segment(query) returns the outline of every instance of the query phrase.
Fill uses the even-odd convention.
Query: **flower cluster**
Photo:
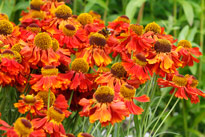
[[[144,110],[139,106],[141,102],[150,102],[149,96],[143,94],[136,96],[137,89],[151,79],[152,75],[159,75],[158,84],[161,87],[173,87],[170,93],[181,99],[186,99],[190,98],[192,103],[200,102],[198,96],[205,97],[204,93],[196,88],[198,83],[197,79],[191,75],[179,75],[177,68],[187,66],[192,66],[194,62],[199,62],[198,58],[201,54],[198,47],[192,47],[191,43],[186,40],[182,40],[175,44],[177,41],[172,36],[165,33],[164,28],[153,22],[146,25],[145,28],[141,25],[129,23],[131,22],[127,16],[120,16],[107,26],[105,24],[98,13],[92,11],[78,15],[73,15],[70,7],[60,0],[31,0],[28,12],[22,12],[19,25],[10,22],[6,14],[0,14],[0,84],[3,88],[7,86],[13,86],[22,94],[20,100],[14,104],[20,113],[25,114],[27,117],[19,117],[12,126],[8,125],[5,121],[0,120],[0,129],[6,131],[4,134],[9,137],[46,137],[47,134],[53,137],[64,137],[69,136],[62,123],[64,119],[69,118],[71,111],[78,112],[80,116],[89,117],[90,124],[98,121],[104,126],[122,121],[131,114],[138,115],[142,114]],[[78,137],[93,137],[86,133],[79,133]]]

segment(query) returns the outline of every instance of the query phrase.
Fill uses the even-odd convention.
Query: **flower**
[[[46,66],[42,68],[41,69],[41,75],[33,74],[31,74],[31,78],[30,83],[32,85],[31,88],[36,91],[48,91],[50,89],[55,91],[55,89],[63,87],[61,86],[63,85],[67,85],[71,82],[67,79],[63,78],[63,76],[59,74],[58,73],[58,69],[56,67],[52,66]]]
[[[24,55],[25,60],[29,62],[35,69],[36,67],[36,65],[42,66],[51,65],[55,65],[55,66],[59,65],[58,59],[59,61],[59,55],[55,52],[54,51],[52,47],[52,39],[48,33],[44,32],[43,33],[39,33],[35,36],[34,41],[34,45],[31,47],[25,46],[20,52],[23,57]]]
[[[106,66],[111,63],[111,59],[108,54],[110,54],[107,51],[109,48],[107,44],[106,45],[106,40],[105,36],[99,33],[94,33],[90,35],[89,41],[89,45],[88,47],[83,49],[83,50],[79,52],[78,58],[84,58],[91,66],[95,65],[100,66]]]
[[[131,114],[139,115],[142,114],[143,110],[144,111],[143,109],[136,105],[135,104],[133,100],[135,99],[136,101],[141,102],[148,102],[150,101],[149,97],[148,97],[145,95],[143,95],[139,97],[134,97],[135,95],[136,89],[133,87],[129,85],[122,85],[120,89],[120,97],[122,100],[123,101],[124,101],[126,106]]]
[[[95,82],[98,84],[102,85],[106,85],[110,87],[116,91],[119,92],[121,85],[128,83],[129,83],[137,88],[139,86],[140,82],[138,79],[132,79],[128,80],[128,76],[127,72],[121,62],[116,62],[118,63],[114,63],[111,67],[111,70],[109,72],[105,72],[105,73],[96,78]]]
[[[149,72],[152,76],[152,74],[151,70],[147,67],[147,62],[146,57],[141,53],[136,54],[133,58],[134,59],[129,60],[126,62],[122,62],[123,67],[124,67],[128,74],[129,74],[133,77],[135,77],[142,81],[146,81],[146,80],[150,79]]]
[[[94,94],[93,99],[89,99],[89,100],[84,98],[80,100],[79,104],[82,106],[83,106],[83,108],[81,112],[79,112],[80,116],[89,116],[90,123],[94,123],[95,121],[99,120],[102,126],[105,126],[109,124],[110,122],[113,126],[114,123],[122,121],[125,117],[129,115],[129,113],[125,106],[124,102],[118,100],[114,100],[114,90],[107,86],[102,86],[98,88]]]
[[[82,58],[77,58],[72,62],[71,66],[71,70],[70,70],[64,74],[64,77],[71,81],[69,86],[70,90],[79,90],[80,92],[84,92],[89,91],[93,88],[92,87],[93,82],[90,80],[89,79],[89,74],[85,74],[88,72],[89,68],[89,66],[87,62]]]
[[[14,105],[14,107],[18,108],[18,111],[23,114],[24,114],[29,111],[30,111],[30,113],[34,114],[42,108],[43,108],[44,104],[43,106],[43,100],[33,95],[26,95],[26,97],[23,93],[20,97],[23,99],[21,100],[19,100],[17,104],[16,102]]]
[[[148,60],[148,63],[151,64],[151,68],[152,72],[154,72],[164,77],[166,73],[175,73],[177,68],[181,66],[182,66],[182,64],[177,53],[178,52],[173,51],[172,48],[171,44],[168,40],[164,39],[159,39],[154,45],[154,49],[153,53],[150,54],[147,60]],[[154,55],[151,55],[152,54]]]
[[[190,98],[192,103],[196,103],[200,101],[196,98],[198,98],[197,96],[199,95],[204,97],[204,93],[203,93],[195,87],[197,85],[197,81],[195,81],[196,79],[191,76],[188,75],[184,76],[179,74],[175,75],[177,74],[173,75],[173,76],[171,80],[165,80],[161,78],[158,79],[158,85],[163,88],[166,87],[173,87],[169,94],[171,94],[175,93],[175,97],[182,99],[184,99],[188,100],[188,98]]]
[[[192,47],[191,43],[189,41],[185,40],[181,40],[177,45],[176,51],[178,52],[180,57],[182,57],[183,65],[183,67],[187,65],[189,66],[193,66],[193,62],[195,62],[199,63],[199,60],[196,58],[192,56],[195,55],[197,57],[201,56],[202,54],[199,50],[199,48],[197,47]]]
[[[35,137],[33,136],[38,137],[45,137],[46,135],[43,130],[39,129],[41,130],[35,130],[33,127],[33,123],[31,122],[27,119],[23,117],[19,117],[15,122],[13,127],[12,127],[9,125],[4,121],[0,119],[0,130],[3,130],[7,132],[2,135],[6,135],[8,137]]]
[[[44,105],[47,106],[48,104],[48,100],[49,92],[47,91],[40,91],[37,93],[37,97],[41,99],[42,99]],[[54,103],[56,99],[55,95],[51,90],[50,93],[50,105],[51,107]]]
[[[77,137],[93,137],[93,136],[87,133],[82,133],[82,132],[78,134]]]
[[[36,118],[32,120],[33,125],[34,129],[43,129],[49,134],[52,136],[64,136],[65,134],[65,130],[62,124],[63,119],[64,121],[65,115],[59,108],[57,108],[52,106],[52,107],[49,108],[45,117],[43,118]]]

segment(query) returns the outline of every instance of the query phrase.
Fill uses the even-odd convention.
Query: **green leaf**
[[[200,132],[194,129],[188,129],[188,131],[196,135],[198,136],[196,137],[205,137],[203,134],[203,133]]]
[[[24,3],[23,1],[18,3],[17,4],[15,7],[16,12],[18,10],[23,10],[27,8],[28,6],[29,8],[29,1],[25,1]]]
[[[189,30],[189,26],[187,24],[181,31],[179,34],[178,40],[180,41],[181,40],[186,39],[186,37],[188,34]]]
[[[85,7],[85,11],[83,12],[89,12],[94,5],[96,4],[107,10],[108,10],[108,7],[107,7],[105,2],[102,0],[87,0],[88,2]]]
[[[131,0],[126,7],[125,15],[129,17],[130,20],[132,20],[137,10],[146,0]]]
[[[190,70],[193,75],[196,75],[197,69],[197,65],[194,61],[194,65],[191,67],[189,67]]]
[[[197,27],[195,25],[195,27],[191,29],[189,34],[187,38],[187,40],[192,41],[193,41],[195,36],[197,32]]]
[[[192,5],[188,2],[184,0],[178,0],[178,1],[182,6],[187,20],[190,26],[191,24],[192,26],[194,18],[194,14]]]

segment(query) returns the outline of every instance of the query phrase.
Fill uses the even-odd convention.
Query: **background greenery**
[[[131,19],[132,23],[136,23],[141,24],[145,26],[148,23],[154,21],[159,24],[165,28],[166,33],[171,34],[178,40],[186,39],[190,41],[194,47],[195,46],[200,47],[201,52],[204,52],[205,48],[203,48],[204,44],[205,29],[204,28],[205,4],[204,0],[65,0],[68,4],[73,10],[73,14],[77,14],[84,12],[89,12],[91,9],[101,14],[103,19],[106,21],[106,25],[109,21],[113,21],[117,16],[122,15],[127,15]],[[195,105],[191,104],[190,101],[182,101],[178,104],[173,113],[169,117],[162,128],[160,133],[172,133],[170,134],[161,134],[161,136],[171,137],[180,137],[184,136],[189,137],[205,137],[205,99],[201,98],[201,102]],[[20,16],[21,11],[26,9],[29,5],[29,0],[0,0],[0,11],[7,14],[9,16],[10,20],[18,24],[18,20]],[[192,74],[196,76],[199,80],[199,88],[204,91],[205,87],[205,55],[200,57],[200,63],[196,64],[192,67],[186,67],[179,71],[183,74]],[[160,104],[160,108],[157,112],[157,114],[161,112],[170,96],[168,93],[168,89],[158,90],[158,97],[164,95],[165,97]],[[174,105],[176,98],[172,103]]]

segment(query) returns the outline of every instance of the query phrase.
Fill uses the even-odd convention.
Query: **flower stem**
[[[183,106],[182,104],[183,114],[183,120],[184,124],[183,122],[184,127],[185,137],[188,137],[188,131],[187,133],[188,129],[187,122],[187,116],[186,107],[186,103],[183,99],[182,102]]]
[[[174,0],[173,11],[173,17],[174,25],[176,24],[176,20],[177,16],[176,18],[177,14],[177,0]],[[173,33],[175,38],[177,37],[177,33],[175,29]]]
[[[155,123],[155,124],[152,129],[150,133],[152,134],[159,121],[165,112],[170,103],[171,102],[176,91],[175,89],[175,91],[170,98],[168,102],[160,115],[158,119]]]
[[[72,99],[74,91],[74,89],[71,93],[68,103],[69,107],[70,106]]]
[[[76,15],[77,13],[77,0],[74,0],[73,7],[73,14]]]
[[[92,136],[98,127],[100,123],[100,121],[98,121],[98,122],[94,129],[91,133]],[[93,123],[93,125],[94,125],[94,124]]]
[[[107,7],[104,12],[103,19],[105,23],[106,21],[108,9],[109,0],[106,0],[106,7]]]
[[[140,20],[141,21],[143,17],[143,13],[145,4],[145,1],[140,8],[137,19],[137,24],[140,24]]]
[[[165,117],[158,127],[153,135],[153,137],[155,137],[156,134],[163,124],[173,110],[179,101],[180,99],[179,97],[169,112]]]
[[[48,99],[47,110],[49,109],[50,105],[50,89],[49,87],[48,95]]]
[[[130,117],[127,130],[127,137],[128,137],[129,133],[130,125],[132,118],[130,114]]]
[[[114,126],[112,125],[108,133],[107,132],[107,137],[109,137],[110,134]]]

